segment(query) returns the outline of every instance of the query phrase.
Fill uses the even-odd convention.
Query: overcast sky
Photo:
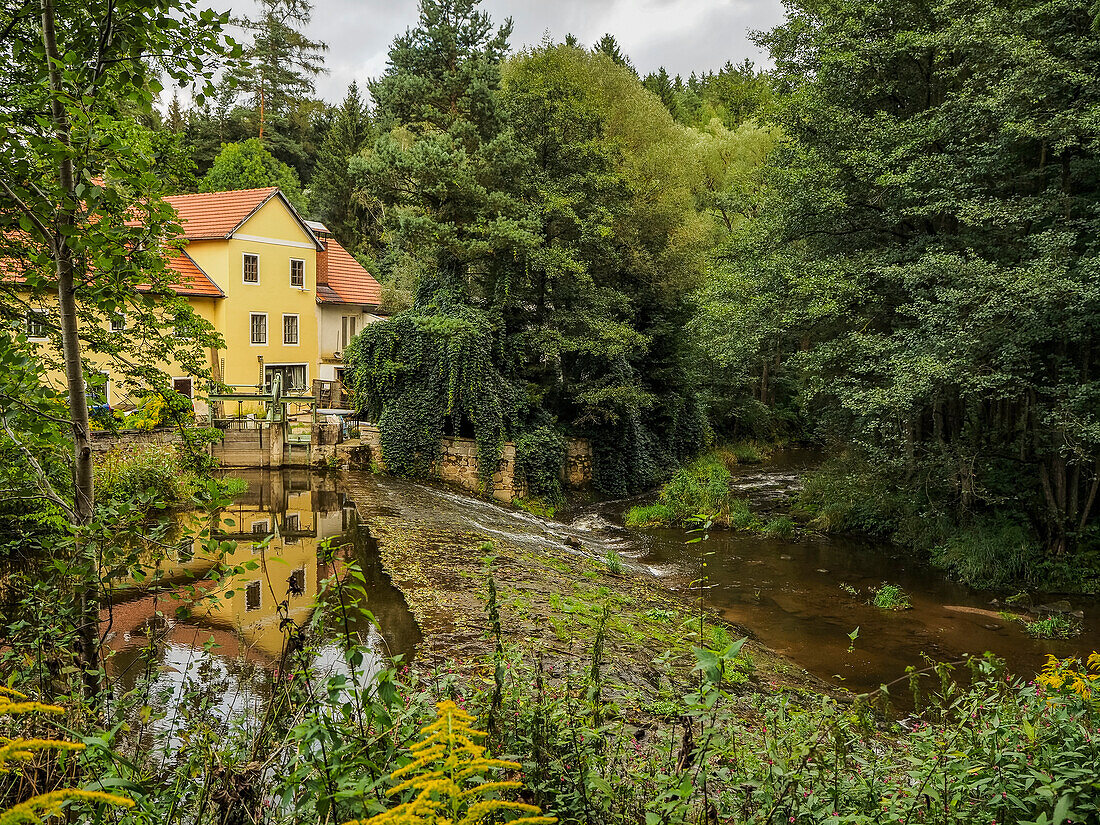
[[[558,43],[571,32],[585,45],[591,45],[607,31],[614,35],[642,75],[663,65],[674,75],[721,68],[726,61],[739,62],[747,57],[759,64],[766,64],[765,55],[748,39],[749,30],[770,28],[782,20],[782,0],[484,0],[483,6],[498,24],[510,15],[515,23],[511,42],[513,50],[538,42],[547,34]],[[384,70],[388,47],[395,36],[417,22],[417,0],[316,0],[309,35],[328,43],[327,74],[316,80],[318,96],[334,103],[342,99],[349,83],[377,76]],[[255,6],[241,0],[223,0],[212,4],[250,16]]]

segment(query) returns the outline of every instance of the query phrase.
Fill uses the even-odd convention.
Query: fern
[[[400,782],[388,791],[389,797],[412,791],[416,796],[394,808],[365,820],[355,820],[344,825],[476,825],[485,821],[492,814],[508,812],[521,815],[510,821],[510,825],[553,825],[557,818],[544,816],[538,807],[522,803],[486,797],[490,794],[521,789],[522,782],[486,779],[491,770],[519,770],[521,766],[516,762],[485,757],[485,746],[476,743],[487,735],[473,727],[475,719],[450,701],[437,703],[437,719],[422,729],[423,738],[411,747],[412,761],[393,772],[389,778]]]

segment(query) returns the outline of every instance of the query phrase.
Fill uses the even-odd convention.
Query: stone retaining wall
[[[477,443],[472,439],[445,436],[442,440],[442,454],[440,460],[433,465],[430,472],[431,478],[453,484],[470,492],[479,494],[483,493],[479,471]],[[376,426],[360,424],[360,445],[350,445],[338,450],[338,455],[350,469],[375,469],[386,471],[382,456],[380,430]],[[505,503],[527,495],[526,484],[516,469],[516,452],[514,444],[506,443],[491,479],[492,497]],[[589,442],[581,440],[569,440],[567,457],[563,470],[562,480],[571,488],[581,488],[590,483],[592,475],[592,451]]]
[[[90,440],[93,453],[100,454],[106,453],[115,448],[124,448],[149,445],[160,446],[174,445],[182,443],[182,438],[178,429],[166,429],[156,430],[122,430],[117,432],[99,431],[92,431]]]

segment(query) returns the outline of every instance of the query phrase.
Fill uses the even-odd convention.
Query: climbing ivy
[[[355,394],[360,414],[377,421],[381,430],[382,456],[389,471],[403,477],[423,477],[440,455],[441,438],[449,432],[457,435],[472,434],[478,444],[480,476],[486,487],[498,461],[514,416],[514,390],[495,365],[500,361],[495,324],[488,313],[455,300],[446,290],[433,292],[429,301],[394,317],[367,326],[349,346],[345,354],[349,383]]]
[[[545,425],[520,434],[515,439],[516,463],[526,482],[528,495],[556,503],[562,499],[561,473],[566,458],[567,444],[565,437],[552,426]]]

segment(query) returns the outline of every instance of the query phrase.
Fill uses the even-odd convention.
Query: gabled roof
[[[381,301],[381,286],[373,276],[349,253],[332,237],[322,239],[326,249],[318,254],[318,273],[317,300],[321,303],[334,303],[378,306]]]
[[[226,295],[184,250],[168,249],[164,252],[167,268],[174,276],[166,286],[182,296],[221,298]],[[20,284],[27,282],[23,266],[24,260],[3,254],[0,258],[0,282]],[[150,284],[139,284],[135,287],[140,293],[150,290]]]
[[[167,257],[167,265],[176,275],[171,287],[178,294],[184,296],[211,297],[216,298],[225,297],[225,294],[185,251],[179,251],[178,254],[169,253]]]
[[[320,243],[310,226],[302,218],[279,189],[274,186],[265,188],[169,196],[163,199],[176,209],[185,236],[189,241],[202,240],[221,240],[230,238],[248,219],[273,198],[279,198],[312,241],[320,248]]]

